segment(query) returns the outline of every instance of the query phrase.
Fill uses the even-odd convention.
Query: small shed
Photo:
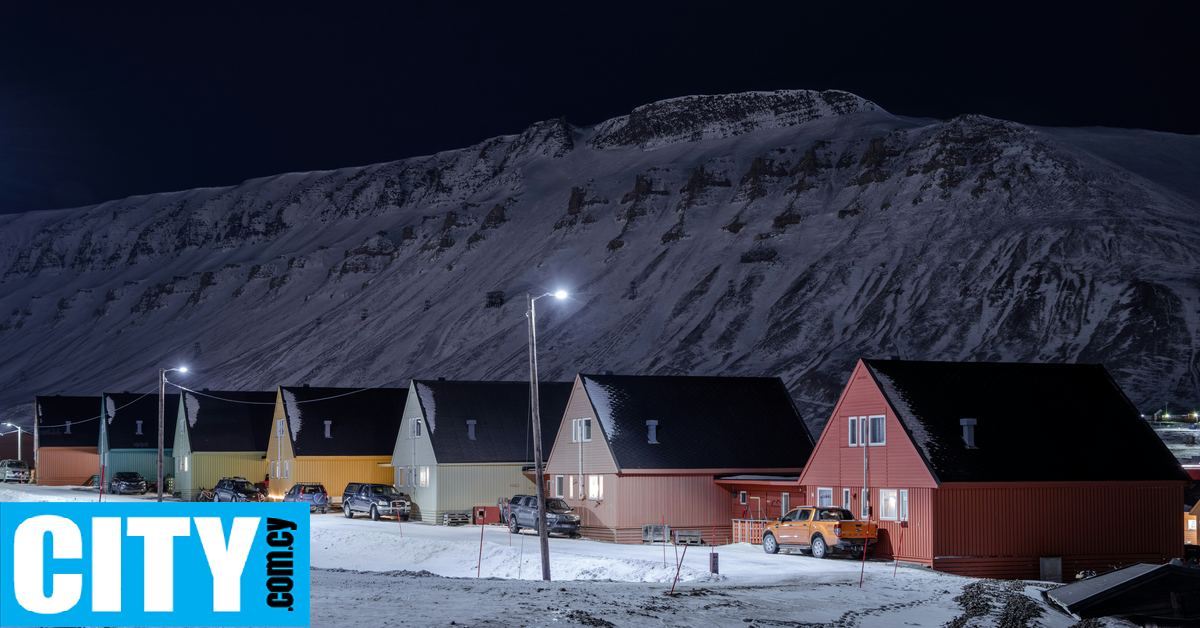
[[[34,402],[37,470],[36,479],[38,484],[50,486],[69,485],[82,485],[99,471],[100,397],[74,396],[36,396]]]
[[[333,388],[300,386],[279,388],[269,433],[267,456],[271,498],[278,501],[297,482],[323,483],[333,502],[338,503],[347,483],[356,482],[391,484],[394,478],[391,461],[408,392],[408,388]]]
[[[404,424],[397,438],[392,460],[397,487],[413,498],[413,517],[428,523],[441,523],[445,511],[468,511],[480,506],[495,506],[499,498],[537,491],[532,479],[525,471],[534,464],[529,382],[504,382],[412,380],[404,412]],[[538,386],[543,456],[548,457],[572,389],[571,382],[540,382]]]
[[[101,468],[96,473],[103,473],[102,483],[105,487],[113,474],[120,472],[139,472],[151,483],[156,481],[158,470],[158,439],[159,399],[157,393],[106,393],[102,394],[99,454]],[[166,394],[164,398],[164,429],[162,470],[164,478],[172,474],[173,464],[174,420],[180,400],[180,394]]]
[[[175,490],[185,500],[192,500],[201,488],[211,489],[222,477],[243,477],[253,483],[262,481],[267,472],[266,456],[277,393],[273,391],[203,391],[182,391],[181,402],[175,414],[174,458]]]
[[[1042,577],[1042,558],[1068,574],[1142,562],[1160,564],[1181,554],[1180,503],[1189,480],[1178,462],[1101,365],[1077,364],[975,363],[862,360],[855,367],[800,480],[813,497],[832,496],[835,503],[878,521],[881,532],[875,555],[911,562],[962,575],[1030,579]]]
[[[624,543],[642,542],[642,526],[664,522],[674,530],[700,531],[707,544],[715,534],[718,544],[730,541],[733,521],[748,512],[735,483],[755,484],[765,491],[773,489],[769,482],[784,481],[788,492],[801,492],[795,480],[808,460],[814,444],[781,379],[775,378],[595,375],[578,374],[547,467],[552,495],[564,498],[581,513],[582,534],[591,538]],[[726,482],[730,476],[771,476],[775,479],[745,478]]]

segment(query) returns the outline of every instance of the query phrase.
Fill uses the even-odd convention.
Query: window
[[[592,418],[583,418],[572,420],[572,442],[590,442],[592,438],[591,424]]]
[[[190,456],[185,456],[183,459],[183,471],[186,472],[188,471],[188,460]]]
[[[285,460],[283,463],[283,478],[290,479],[290,461]]]
[[[574,496],[575,476],[573,475],[569,477],[568,498],[574,499]]]
[[[747,491],[739,491],[739,505],[747,505]]]
[[[817,488],[817,505],[820,507],[833,507],[833,490],[830,488]]]
[[[885,434],[886,417],[882,415],[878,415],[869,417],[869,442],[870,446],[880,446],[886,444],[886,432]]]
[[[858,417],[848,417],[849,435],[849,447],[858,447]]]
[[[592,475],[588,477],[588,499],[595,501],[599,501],[600,497],[599,480],[600,476]]]
[[[899,490],[899,519],[902,521],[907,521],[909,517],[908,504],[908,490]]]
[[[430,484],[430,468],[427,466],[421,466],[419,472],[419,485],[422,487],[428,487]]]
[[[880,503],[881,509],[879,518],[883,520],[896,520],[898,507],[898,492],[894,489],[880,489]]]
[[[787,513],[790,509],[790,493],[782,493],[781,498],[781,513]]]
[[[284,419],[277,419],[277,438],[284,438]]]
[[[597,476],[598,480],[598,500],[601,501],[604,499],[604,488],[603,475]]]
[[[862,492],[861,507],[861,518],[866,519],[871,518],[870,505],[870,492],[868,488]]]
[[[851,507],[851,489],[842,489],[842,507],[847,509]]]
[[[410,438],[421,438],[421,421],[418,419],[412,419],[410,426]]]
[[[554,487],[555,485],[554,496],[560,498],[564,497],[564,476],[560,475],[556,475],[554,481]]]
[[[799,510],[799,514],[796,519],[796,521],[808,521],[811,516],[813,511],[810,509],[803,509]]]

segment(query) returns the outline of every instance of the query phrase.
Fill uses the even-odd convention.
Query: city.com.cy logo
[[[309,626],[309,509],[306,503],[205,504],[201,503],[5,503],[0,504],[0,626]]]

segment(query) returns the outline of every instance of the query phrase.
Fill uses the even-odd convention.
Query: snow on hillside
[[[186,363],[192,372],[173,376],[185,385],[221,389],[271,389],[277,385],[353,386],[396,385],[417,378],[523,379],[527,371],[524,293],[570,290],[569,302],[539,302],[539,372],[545,380],[568,380],[577,372],[781,376],[813,430],[821,427],[857,358],[899,355],[907,359],[1102,362],[1140,408],[1200,404],[1200,203],[1186,174],[1200,172],[1197,138],[1108,129],[1040,129],[971,114],[944,121],[901,118],[846,92],[785,91],[671,99],[586,129],[555,119],[457,151],[337,171],[283,174],[230,186],[135,197],[84,208],[0,216],[0,417],[29,424],[34,395],[153,389],[156,368]]]

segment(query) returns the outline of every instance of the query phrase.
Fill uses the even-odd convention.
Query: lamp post
[[[162,503],[163,495],[163,465],[164,443],[165,387],[165,373],[174,371],[187,372],[187,367],[169,369],[160,369],[159,380],[159,390],[158,437],[157,476],[157,501]]]
[[[18,438],[17,439],[17,460],[20,461],[21,459],[21,454],[22,450],[21,445],[21,436],[23,429],[19,426],[10,422],[6,422],[4,425],[17,429]]]
[[[537,504],[538,504],[536,526],[538,533],[542,567],[542,576],[545,581],[551,581],[548,547],[548,527],[546,523],[545,485],[542,454],[537,381],[535,300],[552,295],[561,300],[566,298],[567,293],[561,290],[554,293],[546,293],[537,297],[527,294],[528,306],[527,316],[528,320],[530,352],[531,406],[534,448]]]

